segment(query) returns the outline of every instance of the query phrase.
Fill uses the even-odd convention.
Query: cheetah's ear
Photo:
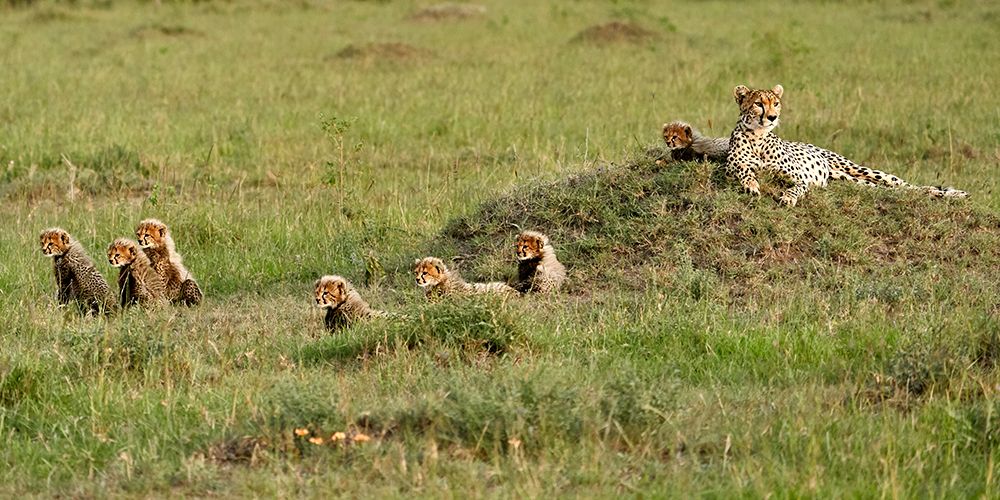
[[[435,263],[434,266],[438,273],[440,274],[444,274],[445,272],[445,267],[443,263]]]
[[[749,95],[751,91],[747,86],[743,85],[739,85],[734,88],[733,93],[735,100],[738,104],[742,104],[743,100]]]
[[[342,281],[337,281],[335,287],[340,294],[342,295],[346,295],[347,291],[347,289],[346,284]]]
[[[69,235],[66,233],[64,232],[60,234],[61,241],[65,244],[68,245],[69,243]]]
[[[783,93],[783,86],[779,84],[777,84],[772,88],[772,92],[780,99],[782,97]]]
[[[689,137],[693,135],[692,128],[691,126],[685,124],[684,129],[685,132]]]

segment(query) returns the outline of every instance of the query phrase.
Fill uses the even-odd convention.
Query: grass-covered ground
[[[474,8],[424,10],[426,2],[259,2],[7,2],[0,9],[0,319],[0,494],[292,496],[589,496],[638,495],[995,496],[1000,443],[1000,196],[996,171],[1000,158],[1000,7],[989,2],[577,2],[487,1]],[[709,134],[726,135],[738,114],[730,90],[737,84],[786,87],[780,136],[815,143],[920,184],[947,184],[972,192],[970,200],[933,201],[913,193],[866,190],[844,185],[810,193],[794,210],[742,194],[709,163],[654,163],[661,122],[685,118]],[[207,296],[204,305],[94,319],[56,308],[51,264],[36,248],[40,230],[62,225],[84,243],[107,278],[116,277],[102,251],[147,216],[165,220]],[[547,231],[571,273],[563,294],[509,300],[459,299],[427,305],[409,273],[414,258],[430,254],[452,259],[468,279],[504,279],[516,271],[510,245],[519,227]],[[408,315],[329,335],[310,300],[312,282],[321,274],[347,275],[374,306]]]

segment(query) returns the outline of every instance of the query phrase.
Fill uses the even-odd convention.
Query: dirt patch
[[[352,44],[347,46],[336,53],[336,58],[341,59],[351,59],[377,61],[381,60],[402,61],[426,58],[432,56],[431,52],[427,50],[403,43],[395,42],[388,43],[373,43],[358,45]]]
[[[443,3],[426,7],[415,12],[410,17],[411,20],[420,21],[430,21],[455,20],[472,18],[484,16],[487,11],[486,7],[481,5],[460,3]]]
[[[578,33],[571,41],[581,43],[607,44],[624,42],[631,43],[639,43],[656,38],[656,33],[646,29],[637,24],[615,21],[604,24],[592,26],[585,29]]]

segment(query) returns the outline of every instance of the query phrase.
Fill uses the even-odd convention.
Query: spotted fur
[[[559,290],[566,277],[566,270],[562,263],[557,259],[554,248],[546,235],[533,231],[524,231],[518,235],[514,245],[515,249],[515,254],[518,260],[518,280],[514,288],[518,291],[524,293],[532,292],[547,293]]]
[[[136,236],[139,244],[151,262],[153,267],[162,278],[166,287],[167,296],[174,304],[195,305],[200,304],[203,298],[203,293],[192,275],[183,264],[181,255],[176,251],[174,242],[167,226],[161,221],[154,219],[146,219],[139,224],[136,230]]]
[[[772,134],[773,129],[778,126],[781,109],[782,85],[777,85],[771,89],[753,89],[740,85],[734,88],[734,97],[740,108],[740,118],[730,137],[730,148],[727,158],[727,171],[736,178],[747,191],[759,196],[761,188],[755,174],[760,168],[772,171],[791,185],[778,199],[783,205],[794,206],[811,187],[825,187],[830,179],[845,180],[868,186],[896,187],[921,190],[934,197],[967,197],[967,192],[945,187],[914,186],[891,174],[858,165],[838,154],[809,144],[785,141]]]
[[[432,299],[448,295],[469,295],[490,293],[504,295],[518,295],[517,291],[505,283],[500,282],[480,283],[468,283],[461,277],[457,271],[449,270],[442,260],[435,257],[427,257],[416,260],[414,271],[416,283],[419,287],[424,288],[426,297]]]
[[[359,321],[375,317],[386,317],[387,313],[373,309],[369,305],[346,279],[340,276],[328,275],[317,280],[314,286],[314,299],[317,306],[326,309],[324,324],[329,330],[334,331],[341,329]]]
[[[126,238],[118,238],[108,247],[107,254],[109,263],[114,267],[119,268],[118,286],[119,294],[119,305],[124,308],[137,304],[144,307],[163,305],[168,303],[165,285],[161,277],[153,268],[148,258],[136,242]]]
[[[676,121],[669,123],[664,123],[662,132],[663,138],[674,159],[679,160],[705,159],[719,161],[725,161],[729,150],[729,138],[715,138],[704,136],[686,122]]]
[[[102,312],[106,313],[115,310],[109,285],[105,279],[97,270],[92,259],[88,256],[82,245],[61,228],[49,228],[40,234],[40,243],[42,254],[52,257],[57,288],[57,300],[60,305],[76,303],[83,312],[96,314]]]

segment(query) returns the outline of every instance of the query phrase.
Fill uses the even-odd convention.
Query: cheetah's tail
[[[917,186],[909,183],[892,174],[858,165],[844,158],[831,157],[831,172],[830,179],[835,180],[846,180],[871,187],[888,187],[920,190],[935,198],[965,198],[969,196],[967,192],[944,186]]]

